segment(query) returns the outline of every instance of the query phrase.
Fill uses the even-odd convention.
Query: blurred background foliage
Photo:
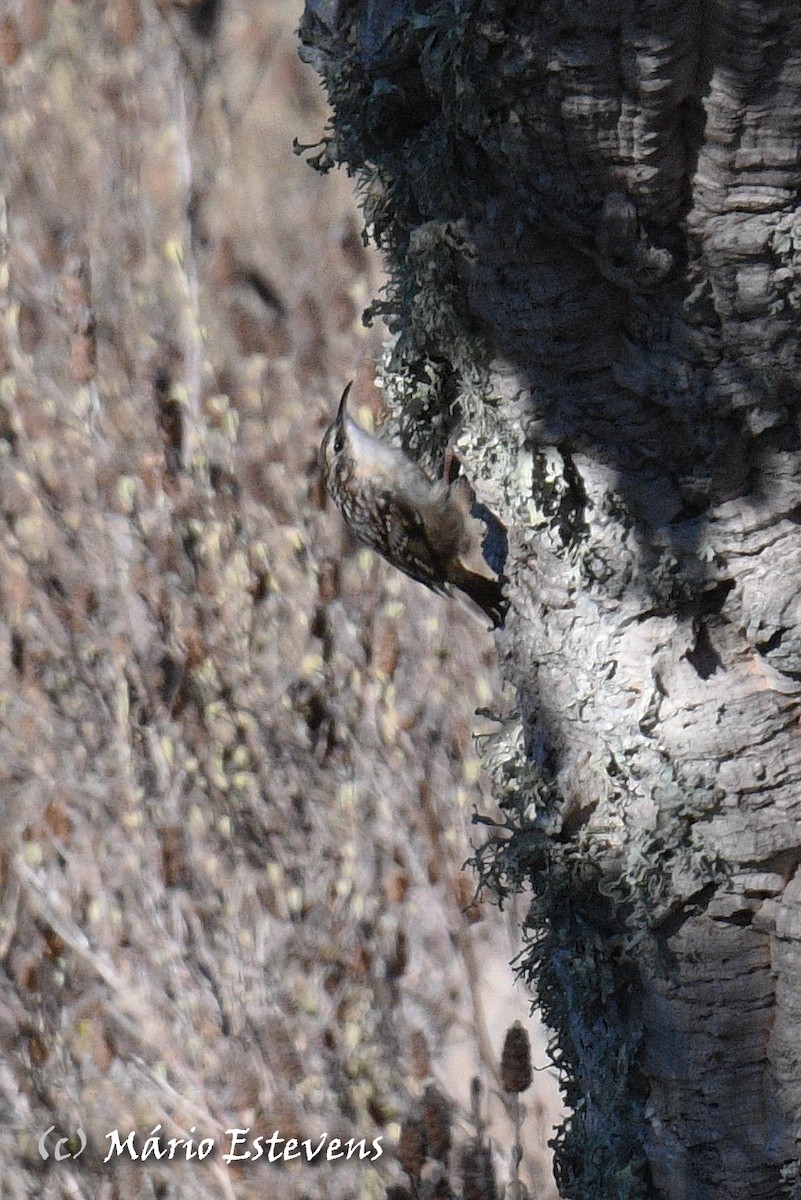
[[[512,983],[513,921],[473,897],[474,877],[465,869],[474,806],[487,810],[473,734],[486,726],[474,709],[501,700],[492,637],[455,603],[435,598],[353,545],[321,491],[316,447],[349,377],[364,420],[381,411],[372,375],[382,331],[364,329],[360,315],[381,285],[380,264],[362,243],[352,187],[342,172],[321,178],[291,154],[292,137],[313,143],[326,121],[321,87],[297,56],[298,6],[273,0],[175,4],[138,0],[6,0],[0,17],[2,185],[0,210],[0,746],[2,845],[0,855],[0,1152],[4,1197],[318,1197],[380,1196],[402,1174],[392,1150],[407,1116],[435,1081],[464,1130],[471,1126],[471,1077],[483,1078],[482,1117],[503,1180],[521,1116],[497,1099],[499,1051],[512,1020],[528,1023],[528,997]],[[220,1136],[231,1126],[290,1137],[384,1137],[380,1162],[279,1167],[222,1163],[103,1162],[112,1128],[146,1137],[160,1123],[163,1137]],[[558,1104],[547,1071],[526,1098],[521,1175],[538,1198],[552,1195],[546,1145]],[[41,1161],[36,1142],[49,1125],[66,1135],[82,1127],[90,1145],[76,1162]],[[535,1065],[545,1062],[542,1035],[533,1030]]]

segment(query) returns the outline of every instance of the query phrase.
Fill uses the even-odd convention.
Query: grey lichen
[[[334,116],[318,146],[295,147],[321,172],[343,164],[358,180],[367,234],[384,253],[389,278],[382,296],[366,311],[366,320],[381,316],[394,336],[389,372],[415,382],[422,389],[415,416],[425,416],[438,437],[434,413],[446,419],[453,409],[454,383],[475,376],[486,363],[487,346],[468,316],[463,265],[473,257],[469,222],[487,209],[499,171],[506,176],[518,121],[509,100],[502,97],[496,59],[509,39],[502,26],[509,16],[490,3],[455,6],[443,0],[409,19],[390,5],[360,19],[354,54],[351,9],[338,12],[317,4],[308,4],[299,29],[305,52],[323,76]]]
[[[693,829],[703,810],[703,801],[672,779],[673,802],[655,810],[653,822],[631,830],[618,855],[598,859],[587,831],[567,837],[559,795],[544,769],[535,764],[517,713],[498,719],[498,731],[482,739],[482,758],[501,817],[474,816],[474,821],[488,832],[472,860],[481,881],[502,906],[510,896],[528,892],[532,899],[523,924],[524,946],[515,967],[532,989],[553,1036],[549,1051],[560,1072],[566,1103],[572,1111],[554,1139],[556,1175],[564,1196],[640,1198],[650,1194],[642,1139],[645,1127],[643,1100],[632,1083],[637,1074],[642,1032],[635,1012],[643,973],[668,975],[671,967],[658,952],[654,929],[669,913],[667,898],[702,893],[706,886],[721,879],[721,868],[694,838]]]
[[[788,1200],[801,1200],[801,1165],[796,1160],[782,1168],[782,1180],[788,1189]]]
[[[621,921],[618,901],[603,888],[604,876],[581,839],[565,841],[554,835],[560,824],[556,797],[546,775],[529,760],[520,719],[513,715],[500,721],[500,729],[484,741],[483,763],[492,780],[501,818],[474,817],[489,833],[473,860],[481,881],[502,903],[511,895],[530,889],[532,900],[523,925],[524,947],[516,963],[519,974],[534,988],[545,1019],[553,1034],[549,1052],[560,1073],[565,1100],[572,1112],[554,1136],[555,1172],[563,1196],[641,1198],[647,1195],[647,1169],[642,1144],[644,1126],[643,1101],[630,1085],[639,1049],[639,1036],[632,1036],[631,1005],[637,989],[638,971]]]

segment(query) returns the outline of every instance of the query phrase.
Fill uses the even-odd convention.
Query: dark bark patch
[[[778,649],[781,645],[783,637],[787,630],[783,627],[775,630],[767,640],[756,643],[756,648],[760,654],[767,655]]]
[[[735,581],[731,579],[725,579],[704,591],[698,602],[698,609],[699,615],[708,615],[719,614],[723,609],[727,598],[735,585]]]
[[[753,923],[753,919],[754,915],[752,910],[748,909],[743,909],[731,914],[725,918],[726,924],[733,925],[745,928],[750,927]]]
[[[200,38],[204,40],[211,40],[215,35],[222,7],[221,0],[199,0],[199,2],[190,5],[186,11],[187,21],[193,32]]]
[[[24,670],[25,655],[23,638],[18,631],[14,630],[11,635],[11,643],[10,654],[12,666],[18,674],[22,674]]]
[[[244,273],[244,280],[255,293],[266,307],[281,317],[286,316],[286,308],[275,286],[255,269]]]
[[[170,476],[178,475],[181,468],[184,444],[184,429],[183,414],[179,402],[170,395],[171,379],[169,371],[165,368],[160,367],[156,370],[153,382],[153,392],[156,405],[156,413],[163,440],[166,470]]]
[[[687,652],[685,656],[687,660],[702,680],[707,680],[720,669],[725,669],[721,658],[712,643],[707,626],[700,623],[697,629],[695,643],[692,649]]]
[[[160,673],[159,690],[162,700],[174,715],[180,701],[185,701],[186,671],[184,665],[169,655],[165,653],[158,664]]]

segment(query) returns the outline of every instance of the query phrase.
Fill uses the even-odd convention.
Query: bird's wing
[[[418,511],[401,497],[386,490],[380,492],[377,499],[377,510],[381,520],[384,534],[385,555],[395,566],[414,579],[441,593],[444,589],[443,565],[439,555],[429,539],[424,522]]]

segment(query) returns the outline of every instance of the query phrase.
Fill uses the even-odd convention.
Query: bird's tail
[[[503,628],[510,601],[503,594],[504,577],[493,579],[460,566],[450,577],[449,582],[466,594],[483,612],[492,621],[494,628]]]

